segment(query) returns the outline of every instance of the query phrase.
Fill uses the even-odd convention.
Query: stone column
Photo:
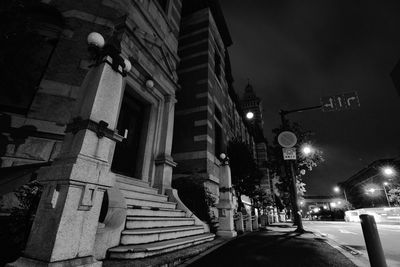
[[[81,87],[81,95],[75,115],[75,120],[67,126],[67,133],[59,156],[51,166],[41,169],[38,178],[45,185],[26,248],[21,258],[8,266],[101,266],[101,262],[97,262],[93,256],[93,250],[99,215],[104,191],[115,183],[109,175],[111,150],[115,148],[115,140],[121,138],[113,132],[117,122],[118,112],[122,96],[122,75],[118,72],[114,71],[109,64],[104,62],[89,71]],[[111,63],[111,58],[106,59]]]
[[[246,214],[245,216],[244,214],[245,226],[245,231],[247,231],[251,232],[253,230],[252,227],[252,218],[251,214]]]
[[[174,116],[174,112],[176,100],[173,95],[168,95],[163,98],[165,98],[163,114],[161,130],[161,136],[160,140],[159,153],[155,161],[156,167],[156,171],[154,185],[158,189],[160,194],[164,194],[166,189],[171,189],[172,177],[172,173],[173,169],[176,165],[171,156],[172,142],[173,134]]]
[[[234,207],[232,189],[231,177],[231,173],[229,165],[226,161],[220,167],[220,179],[219,190],[220,194],[219,198],[219,202],[217,206],[219,213],[219,225],[217,235],[223,237],[234,237],[238,234],[234,229]]]
[[[259,216],[255,215],[253,217],[252,223],[252,227],[253,231],[258,230],[259,227],[258,222],[258,217]]]
[[[239,217],[237,221],[235,221],[236,227],[237,232],[242,233],[244,233],[244,226],[243,219],[243,215],[240,211],[238,214],[238,218]]]

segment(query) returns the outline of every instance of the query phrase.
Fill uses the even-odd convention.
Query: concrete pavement
[[[357,253],[354,257],[358,258],[368,266],[368,256],[364,239],[360,223],[338,222],[304,221],[304,226],[308,229],[316,233],[318,233],[322,236],[334,241],[337,245],[345,249],[347,248]],[[400,267],[400,253],[399,249],[400,243],[400,225],[395,225],[377,224],[377,226],[383,249],[385,254],[387,265],[390,267]]]
[[[306,267],[311,266],[356,267],[356,265],[346,257],[338,250],[327,244],[326,240],[317,236],[312,233],[299,234],[294,232],[295,228],[288,224],[276,224],[260,231],[249,233],[234,239],[197,260],[181,265],[182,266],[198,267],[203,266],[231,266],[267,266],[271,267],[276,266],[302,266]]]

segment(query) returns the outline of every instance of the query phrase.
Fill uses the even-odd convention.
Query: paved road
[[[331,222],[309,221],[304,221],[304,226],[309,230],[323,234],[332,239],[341,245],[344,245],[361,252],[364,256],[368,258],[365,243],[360,223],[340,222]],[[386,225],[378,224],[377,226],[381,241],[384,251],[388,266],[393,267],[400,267],[400,225]]]

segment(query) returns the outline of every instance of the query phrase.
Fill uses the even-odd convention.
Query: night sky
[[[337,0],[291,1],[273,0],[220,0],[221,4],[234,44],[229,48],[234,78],[234,86],[237,93],[241,96],[249,78],[256,93],[263,101],[264,131],[271,143],[271,130],[280,124],[278,112],[281,108],[287,110],[319,105],[321,97],[357,90],[361,105],[359,109],[339,112],[323,112],[319,110],[287,115],[290,120],[299,122],[304,128],[315,132],[315,144],[324,152],[325,162],[304,176],[308,195],[330,195],[335,184],[346,179],[368,164],[377,159],[400,156],[400,96],[395,89],[389,74],[400,57],[400,1]]]

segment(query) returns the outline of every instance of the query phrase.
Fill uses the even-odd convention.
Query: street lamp
[[[250,111],[246,113],[246,118],[250,120],[254,118],[254,113]]]
[[[381,169],[381,170],[384,176],[389,177],[393,176],[395,173],[394,169],[393,168],[389,166],[386,166]]]
[[[334,192],[336,193],[340,193],[341,190],[339,186],[335,186],[333,189]],[[346,193],[344,189],[343,188],[343,193],[346,203],[348,203],[348,201]]]
[[[391,207],[390,203],[386,189],[386,186],[390,184],[388,182],[384,182],[383,184],[383,188],[386,198],[388,205],[388,207]]]
[[[385,181],[382,185],[383,189],[372,188],[366,189],[366,194],[369,195],[373,195],[376,191],[380,191],[382,190],[384,191],[388,206],[388,207],[392,207],[391,206],[388,196],[386,189],[386,186],[390,184],[386,182]]]
[[[314,149],[310,145],[306,144],[302,146],[301,149],[302,153],[306,156],[307,156],[313,153]]]
[[[340,188],[337,186],[336,186],[333,188],[334,192],[339,193],[340,192]]]

